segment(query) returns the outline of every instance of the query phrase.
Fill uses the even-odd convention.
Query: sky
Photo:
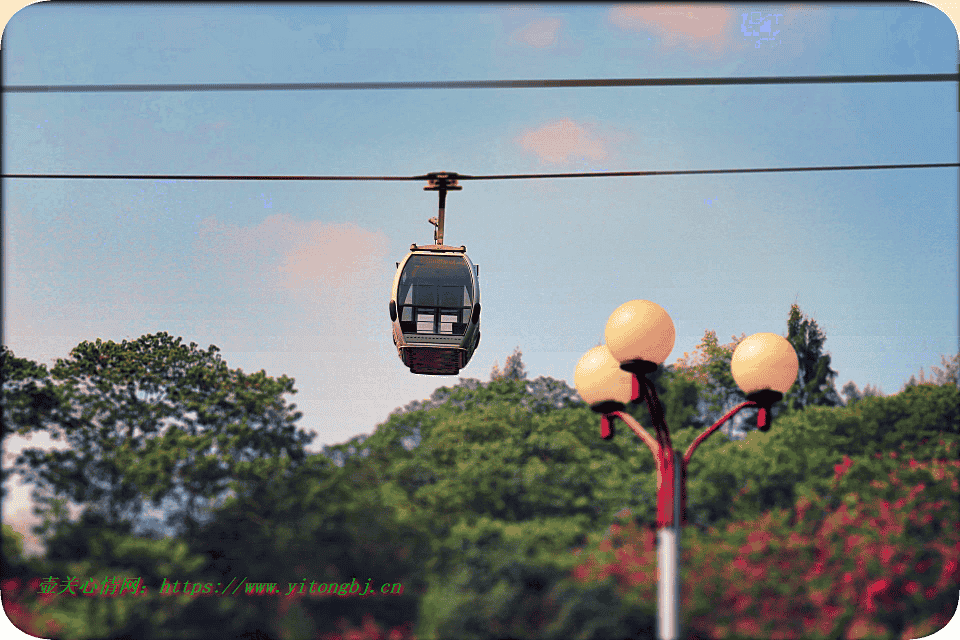
[[[677,329],[668,365],[694,349],[709,329],[723,342],[762,331],[785,335],[790,305],[795,303],[824,330],[838,389],[849,380],[896,394],[910,376],[958,352],[958,185],[956,168],[468,182],[447,197],[445,244],[460,245],[480,268],[483,341],[460,377],[485,380],[519,346],[530,379],[546,375],[571,384],[579,357],[601,341],[607,317],[623,302],[645,298],[666,308]],[[3,341],[16,355],[51,365],[82,341],[127,340],[162,331],[204,347],[216,344],[230,367],[295,378],[302,428],[317,435],[310,450],[372,432],[397,408],[458,382],[457,376],[416,376],[403,366],[392,343],[388,304],[395,268],[413,242],[431,244],[438,197],[418,182],[238,182],[174,180],[7,180],[2,179]],[[528,89],[3,94],[3,173],[306,175],[414,176],[439,170],[475,175],[601,171],[708,169],[958,162],[957,85],[926,83]],[[787,5],[389,6],[177,4],[51,5],[39,3],[16,12],[2,34],[4,84],[268,83],[956,73],[958,32],[945,12],[925,4]],[[24,534],[32,522],[27,491],[10,482],[3,518]],[[15,440],[5,452],[6,460],[26,444]]]

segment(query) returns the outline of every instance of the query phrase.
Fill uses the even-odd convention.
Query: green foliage
[[[10,525],[4,524],[2,528],[2,556],[3,560],[0,566],[0,584],[5,584],[9,580],[17,580],[24,582],[37,575],[42,571],[44,565],[35,557],[29,557],[24,555],[24,536],[13,529]],[[6,586],[3,590],[6,594]]]
[[[81,640],[112,637],[156,638],[161,637],[186,639],[201,636],[210,625],[198,612],[211,603],[187,596],[162,595],[159,589],[165,577],[173,581],[173,576],[197,578],[204,559],[190,552],[185,542],[173,539],[149,540],[101,528],[88,531],[88,556],[82,560],[51,564],[49,577],[54,578],[53,597],[35,612],[56,621],[61,630],[58,637]],[[238,603],[218,599],[221,623]],[[111,585],[122,585],[126,581],[131,589],[124,595],[111,595]],[[133,596],[136,586],[146,586],[147,591]]]
[[[698,432],[711,423],[705,421],[710,418],[703,415],[701,407],[704,395],[703,388],[699,383],[673,366],[665,366],[646,376],[654,385],[664,413],[664,418],[672,433],[693,429]],[[631,415],[652,434],[655,433],[650,417],[650,411],[644,402],[625,409]],[[715,395],[712,401],[718,401]]]
[[[685,353],[673,366],[675,371],[687,380],[699,384],[700,398],[705,402],[705,409],[701,422],[707,425],[712,424],[731,408],[745,400],[745,396],[733,378],[730,367],[733,352],[742,340],[746,338],[745,333],[739,338],[732,336],[732,342],[720,346],[715,331],[707,331],[693,354]]]
[[[703,419],[699,411],[700,395],[700,388],[696,383],[676,373],[673,368],[662,368],[662,373],[656,376],[654,383],[662,382],[662,389],[658,386],[657,391],[664,409],[665,420],[672,430],[694,429],[698,432],[709,425]]]
[[[857,437],[863,441],[865,452],[871,454],[899,449],[901,444],[906,444],[906,451],[911,454],[921,450],[922,439],[938,437],[942,434],[955,436],[960,433],[960,389],[953,385],[933,386],[928,384],[906,388],[902,393],[890,397],[865,399],[855,405],[854,410],[860,417],[860,427]]]
[[[798,378],[785,395],[783,402],[787,411],[797,411],[810,406],[839,406],[842,402],[833,385],[837,372],[830,368],[831,356],[822,352],[826,337],[815,321],[805,316],[797,305],[793,304],[790,311],[787,338],[797,353],[799,364]]]
[[[377,598],[335,597],[305,594],[279,598],[248,598],[230,621],[230,628],[236,633],[261,627],[281,638],[293,625],[300,629],[298,637],[313,638],[319,633],[335,631],[338,619],[358,626],[366,613],[393,628],[410,621],[425,584],[420,576],[431,550],[422,522],[411,511],[401,491],[383,477],[378,459],[352,459],[339,467],[322,455],[309,456],[304,464],[252,473],[243,491],[216,510],[216,518],[200,531],[192,546],[210,557],[204,571],[228,581],[228,576],[249,576],[250,581],[278,582],[286,592],[290,583],[344,583],[355,579],[361,584],[402,583],[403,594]]]
[[[591,524],[604,515],[616,511],[629,495],[623,487],[628,486],[630,469],[613,455],[617,448],[595,438],[595,418],[589,410],[581,409],[561,417],[555,414],[532,414],[507,401],[499,401],[472,411],[444,416],[428,428],[412,457],[397,463],[392,471],[403,486],[404,480],[429,471],[430,476],[411,491],[409,497],[412,504],[433,514],[434,535],[444,538],[460,520],[485,516],[506,522],[530,521],[538,518],[561,516]]]
[[[4,524],[2,527],[2,550],[4,561],[2,569],[4,573],[4,577],[14,572],[25,564],[23,552],[23,535],[16,532],[8,525]]]
[[[6,346],[0,346],[0,380],[2,380],[2,404],[4,411],[4,432],[24,432],[29,429],[38,427],[48,420],[52,414],[63,407],[63,399],[50,382],[50,376],[45,365],[19,358]]]
[[[884,395],[880,389],[876,387],[872,387],[868,383],[862,392],[853,381],[849,381],[842,387],[842,395],[845,397],[845,406],[852,406],[864,398],[869,397],[881,397]]]
[[[793,503],[796,482],[824,472],[837,457],[835,432],[854,424],[854,420],[832,415],[824,421],[819,414],[794,414],[780,418],[769,432],[751,431],[743,440],[706,442],[698,448],[688,468],[687,511],[689,520],[703,526],[756,517],[774,506],[785,507]],[[740,491],[745,491],[737,510],[733,512],[733,497]],[[839,418],[835,425],[832,418]]]
[[[15,534],[4,526],[4,607],[19,614],[12,617],[17,625],[41,637],[88,639],[114,637],[159,638],[191,638],[204,636],[203,627],[196,618],[196,603],[183,598],[163,597],[152,588],[160,585],[165,576],[196,576],[203,559],[190,552],[185,542],[178,540],[148,540],[94,525],[84,527],[78,524],[72,532],[82,539],[83,557],[58,560],[46,558],[24,560]],[[122,585],[129,580],[130,591],[118,596],[104,595],[99,589],[106,584]],[[137,584],[149,586],[149,590],[135,596],[130,595]]]
[[[773,406],[774,418],[802,410],[808,406],[839,406],[842,402],[834,387],[836,372],[830,369],[830,355],[822,353],[826,337],[815,321],[804,316],[796,303],[791,308],[787,324],[787,339],[797,352],[799,364],[798,379],[786,394],[782,402]],[[686,353],[673,365],[673,369],[685,379],[697,384],[702,415],[698,423],[709,426],[729,410],[747,399],[733,378],[730,368],[733,353],[745,336],[732,336],[731,342],[721,346],[714,331],[707,331],[693,353]],[[723,430],[729,435],[743,430],[754,412],[735,417]],[[857,393],[855,385],[852,389],[844,388],[845,392]]]
[[[552,607],[541,602],[541,594],[570,570],[569,549],[583,541],[589,532],[604,526],[618,510],[641,499],[653,504],[652,496],[638,496],[641,478],[652,477],[653,462],[648,452],[639,451],[629,434],[607,443],[597,437],[597,417],[561,382],[540,378],[529,384],[524,378],[499,376],[486,385],[466,380],[453,389],[438,389],[428,410],[419,405],[395,414],[369,438],[353,441],[349,447],[328,452],[346,467],[352,457],[383,465],[383,482],[389,486],[390,504],[407,503],[399,521],[422,524],[433,544],[425,569],[430,584],[420,603],[417,637],[487,637],[494,632],[522,637],[551,616]],[[525,622],[498,625],[497,620],[510,620],[522,610]]]
[[[241,480],[251,464],[264,457],[286,456],[301,461],[311,436],[294,427],[300,415],[282,397],[295,392],[292,378],[269,378],[263,371],[249,375],[228,368],[213,345],[203,352],[193,342],[187,347],[163,332],[128,342],[83,342],[71,351],[69,360],[59,360],[51,372],[56,394],[65,401],[39,425],[28,422],[18,424],[17,431],[24,434],[44,430],[56,439],[65,439],[69,449],[50,451],[28,448],[17,458],[17,470],[49,497],[63,498],[96,511],[104,517],[104,526],[121,527],[136,522],[147,500],[158,506],[166,499],[182,501],[171,522],[188,532],[201,522],[203,509],[225,495],[235,481]]]
[[[575,565],[575,557],[563,552],[582,537],[580,526],[563,518],[542,518],[531,522],[510,523],[482,517],[475,523],[461,523],[455,527],[446,543],[459,549],[463,559],[448,572],[438,572],[421,604],[421,617],[415,634],[421,638],[539,637],[539,631],[554,615],[556,606],[544,598],[551,585],[561,581]]]
[[[40,428],[56,414],[63,414],[66,406],[65,400],[52,383],[45,365],[16,357],[12,351],[4,345],[0,345],[0,381],[2,381],[2,394],[0,400],[3,410],[3,437],[16,433],[25,434],[31,430]],[[6,480],[12,474],[5,467],[0,473],[0,483],[5,484]],[[6,495],[6,487],[0,488],[0,498]]]
[[[708,440],[698,448],[688,469],[687,509],[690,521],[710,525],[753,518],[773,508],[790,508],[801,485],[822,491],[831,477],[830,471],[841,455],[866,456],[898,450],[925,460],[934,454],[931,442],[943,441],[960,441],[957,412],[960,405],[960,392],[955,388],[922,386],[896,396],[866,399],[850,407],[812,407],[801,413],[788,414],[778,418],[770,432],[753,431],[743,440],[728,442]],[[739,491],[741,498],[734,509],[733,498]]]
[[[42,458],[31,453],[46,529],[47,554],[40,565],[15,565],[32,576],[137,577],[156,589],[166,577],[224,585],[233,578],[278,583],[375,581],[404,584],[402,596],[363,598],[295,594],[289,597],[160,597],[59,599],[16,591],[22,621],[53,613],[66,638],[135,637],[144,640],[169,637],[376,638],[386,628],[407,639],[414,624],[416,638],[595,638],[652,637],[655,619],[656,562],[652,536],[657,492],[653,456],[621,422],[614,440],[599,439],[599,419],[566,383],[548,378],[527,379],[518,348],[490,383],[467,379],[396,411],[372,433],[307,456],[283,395],[293,392],[292,380],[229,370],[212,348],[205,353],[160,334],[132,343],[84,343],[45,380],[44,369],[6,359],[58,400],[21,427],[62,432],[76,449]],[[851,572],[855,588],[865,593],[883,575],[897,575],[875,598],[920,584],[921,594],[948,579],[943,572],[912,576],[897,563],[948,563],[938,542],[960,516],[940,502],[956,496],[954,468],[902,468],[905,455],[922,465],[935,458],[956,458],[960,393],[955,386],[922,384],[890,397],[867,397],[843,407],[814,406],[779,416],[767,433],[751,432],[745,439],[709,438],[697,449],[688,471],[684,568],[699,581],[683,581],[691,632],[715,638],[748,634],[781,614],[764,610],[761,602],[804,602],[798,621],[821,596],[848,598],[825,587]],[[651,378],[660,396],[675,448],[683,452],[706,425],[704,404],[731,402],[728,358],[736,344],[719,346],[714,338],[702,344],[709,362],[660,368]],[[858,565],[844,554],[843,537],[825,534],[830,516],[853,504],[873,510],[843,536],[868,536],[881,557],[885,545],[899,549],[889,565]],[[179,497],[177,538],[157,541],[134,533],[137,501]],[[891,604],[889,619],[858,620],[856,611],[829,615],[830,632],[868,623],[906,629],[921,615],[947,606],[940,590],[927,609],[913,590],[906,606]],[[767,543],[757,557],[747,526],[766,533],[771,540],[801,539],[797,548]],[[811,587],[797,585],[819,553],[826,554],[824,577],[811,576]],[[870,517],[904,532],[878,537]],[[65,512],[69,497],[86,507],[75,521]],[[739,632],[722,616],[744,606]],[[5,531],[4,553],[19,559],[15,539]],[[923,482],[924,492],[903,500],[904,486]],[[647,407],[629,409],[649,428]],[[716,566],[734,566],[734,578],[716,573]],[[895,470],[900,484],[881,485]],[[884,501],[895,506],[893,516],[883,515]],[[736,588],[716,590],[732,578]],[[914,557],[909,546],[924,541]]]

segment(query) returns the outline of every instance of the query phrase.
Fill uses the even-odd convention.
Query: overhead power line
[[[451,173],[445,174],[458,180],[550,179],[561,178],[608,177],[660,176],[673,175],[726,174],[860,170],[904,169],[960,167],[960,163],[926,163],[922,164],[903,164],[767,168],[712,169],[702,170],[663,170],[641,171],[532,174],[470,175]],[[432,175],[404,176],[349,176],[299,175],[200,175],[178,174],[2,174],[1,178],[42,179],[87,179],[150,180],[287,181],[423,181],[431,179]]]
[[[2,85],[2,93],[79,93],[102,92],[176,92],[231,91],[402,90],[444,89],[513,89],[603,87],[737,85],[851,83],[942,82],[960,82],[960,73],[932,74],[798,76],[670,78],[573,79],[445,81],[293,83],[229,83],[171,84]]]

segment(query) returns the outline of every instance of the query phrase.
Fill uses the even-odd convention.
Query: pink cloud
[[[514,68],[519,72],[526,68],[529,54],[536,56],[548,52],[552,56],[578,57],[583,53],[584,43],[572,37],[568,27],[568,22],[564,15],[549,15],[539,9],[508,7],[497,12],[501,22],[501,36],[493,43],[494,53],[503,63]]]
[[[605,160],[608,155],[607,147],[608,141],[597,133],[588,125],[581,125],[567,118],[543,125],[538,129],[522,133],[517,139],[517,143],[523,148],[536,154],[542,162],[561,164],[571,159],[586,158],[593,160]]]
[[[257,225],[245,227],[220,222],[213,217],[202,220],[198,234],[198,249],[204,257],[222,263],[238,275],[241,287],[247,289],[257,297],[274,293],[278,290],[325,290],[353,286],[379,272],[388,261],[387,256],[388,240],[383,234],[366,231],[354,224],[330,225],[314,221],[303,222],[285,214],[277,214],[267,218]]]
[[[298,287],[318,283],[340,287],[350,286],[360,278],[365,278],[369,272],[379,270],[387,259],[387,240],[385,236],[368,232],[352,224],[327,226],[312,222],[305,226],[291,249],[284,254],[284,264],[279,270],[286,275],[286,286]]]
[[[681,45],[694,49],[708,49],[714,52],[727,48],[732,43],[731,36],[736,25],[737,11],[733,8],[711,5],[637,5],[611,8],[609,20],[620,29],[635,31],[653,32],[659,35],[664,45],[669,47]]]
[[[563,20],[559,18],[548,18],[535,21],[525,27],[515,32],[512,37],[512,40],[537,48],[544,48],[552,46],[556,44],[559,38],[559,33],[563,25]]]
[[[212,217],[201,220],[183,274],[203,274],[202,279],[193,278],[189,297],[181,295],[181,302],[173,306],[161,305],[157,313],[167,315],[156,323],[165,327],[176,321],[178,335],[202,335],[226,352],[308,352],[331,348],[329,336],[338,336],[337,349],[354,350],[368,347],[368,339],[376,323],[387,315],[380,310],[393,277],[394,258],[387,255],[389,240],[383,233],[367,231],[354,224],[327,224],[316,221],[302,221],[285,214],[274,214],[246,226]],[[173,319],[170,314],[179,310],[181,314]]]
[[[605,160],[609,155],[609,139],[598,134],[591,125],[580,124],[569,119],[562,119],[544,125],[537,129],[523,132],[516,140],[521,147],[536,154],[542,162],[559,164],[578,159]]]

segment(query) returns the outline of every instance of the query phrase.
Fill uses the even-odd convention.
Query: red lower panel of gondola
[[[401,357],[404,363],[414,374],[431,375],[456,375],[463,366],[462,360],[465,353],[463,349],[455,347],[451,348],[425,347],[403,347],[401,351]]]

